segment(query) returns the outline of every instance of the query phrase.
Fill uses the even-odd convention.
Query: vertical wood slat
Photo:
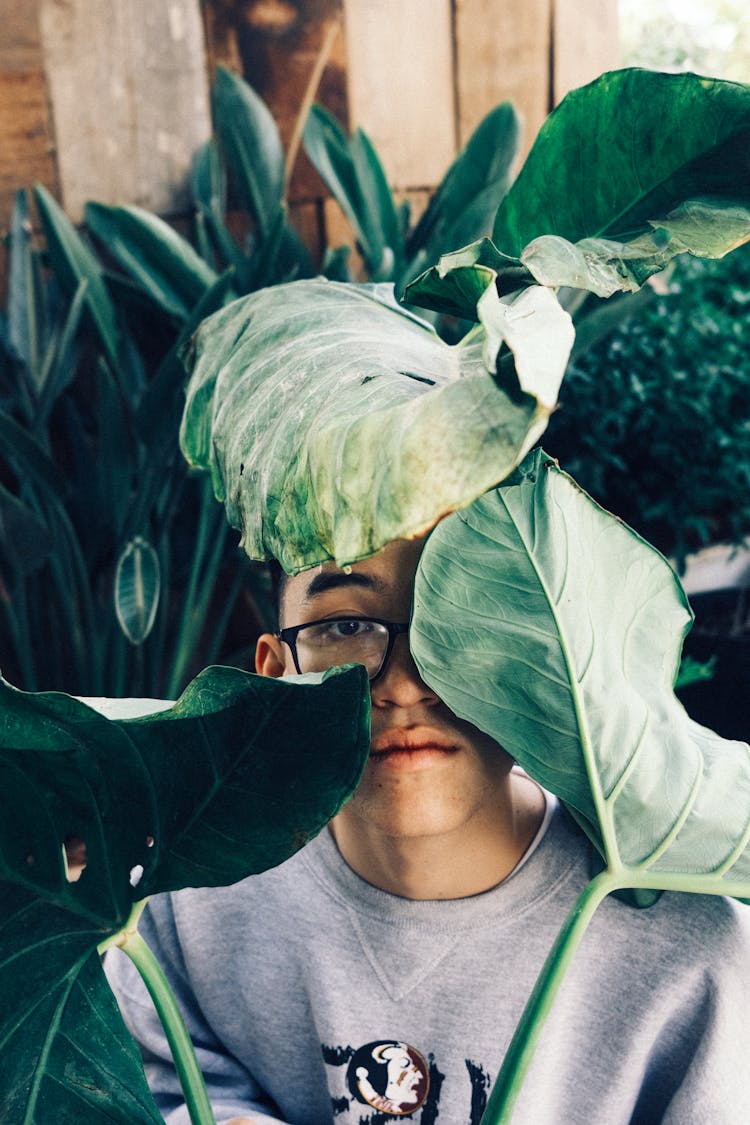
[[[108,203],[134,203],[166,215],[186,208],[189,168],[196,149],[211,134],[202,17],[198,0],[173,0],[164,5],[148,0],[98,0],[94,5],[87,0],[40,0],[40,26],[46,73],[51,94],[58,147],[58,170],[63,207],[74,221],[80,221],[84,204],[89,198]]]
[[[38,181],[53,191],[58,190],[52,123],[50,115],[38,19],[37,5],[29,0],[0,0],[0,87],[0,228],[5,229],[9,221],[13,198],[18,189]]]
[[[553,33],[553,71],[554,79],[553,100],[556,105],[571,89],[588,83],[605,71],[620,66],[618,18],[618,0],[597,0],[596,4],[581,4],[579,0],[554,0]]]
[[[464,144],[485,114],[500,102],[509,100],[522,118],[522,152],[526,153],[550,109],[550,61],[552,26],[552,0],[455,0],[456,60],[456,86],[460,144]]]
[[[343,0],[348,65],[347,70],[350,120],[353,126],[361,126],[371,139],[384,165],[389,182],[397,188],[413,188],[436,185],[454,157],[456,145],[454,114],[452,25],[451,0]]]

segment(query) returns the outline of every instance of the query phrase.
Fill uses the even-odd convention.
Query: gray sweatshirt
[[[186,1016],[219,1123],[239,1114],[291,1125],[381,1125],[402,1116],[421,1125],[478,1125],[493,1080],[541,965],[575,898],[592,873],[589,844],[559,808],[534,852],[500,887],[460,901],[412,901],[385,893],[364,882],[346,865],[326,830],[288,863],[229,888],[189,890],[153,899],[140,929],[165,968]],[[717,897],[667,894],[645,912],[608,898],[596,914],[554,1005],[513,1117],[514,1125],[747,1125],[750,1119],[750,908]],[[160,1027],[136,972],[124,954],[113,950],[106,966],[131,1030],[142,1045],[149,1082],[168,1125],[189,1125]]]

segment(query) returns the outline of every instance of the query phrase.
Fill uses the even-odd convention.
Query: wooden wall
[[[270,105],[286,144],[290,143],[304,93],[316,68],[321,72],[317,97],[347,125],[361,125],[373,140],[393,185],[419,208],[481,116],[501,100],[510,99],[524,118],[526,148],[550,109],[567,90],[618,64],[617,0],[347,0],[131,0],[0,0],[0,230],[6,230],[14,192],[38,180],[56,194],[77,222],[85,201],[134,202],[166,215],[179,214],[186,206],[186,182],[191,155],[210,131],[208,90],[213,69],[221,62],[242,73]],[[296,162],[290,193],[298,223],[309,243],[349,237],[342,218],[302,155]]]

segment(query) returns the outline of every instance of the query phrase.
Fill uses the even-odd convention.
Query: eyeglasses
[[[336,665],[352,663],[364,664],[372,683],[383,673],[391,654],[396,636],[408,632],[409,623],[396,623],[380,619],[342,617],[318,620],[280,630],[275,635],[290,648],[297,673],[323,671]]]

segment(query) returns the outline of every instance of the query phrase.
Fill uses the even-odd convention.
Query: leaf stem
[[[139,904],[124,930],[106,945],[115,945],[128,955],[138,970],[150,994],[164,1029],[173,1058],[192,1125],[216,1125],[216,1120],[208,1100],[204,1079],[199,1067],[191,1039],[171,988],[158,962],[136,928],[135,922],[146,902]]]
[[[607,895],[621,886],[621,881],[605,870],[588,883],[579,896],[568,916],[546,960],[511,1041],[479,1125],[507,1125],[511,1120],[512,1112],[542,1029],[571,960],[596,909]]]

